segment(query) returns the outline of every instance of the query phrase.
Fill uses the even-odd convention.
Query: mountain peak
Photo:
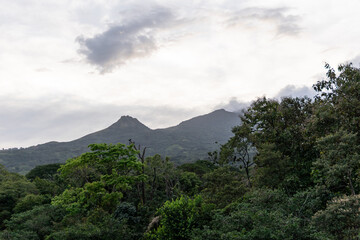
[[[128,115],[123,115],[125,116],[121,116],[121,118],[116,122],[109,127],[110,128],[115,129],[113,128],[119,129],[119,128],[123,129],[128,128],[143,128],[150,129],[139,121],[139,120]]]
[[[215,110],[212,112],[210,113],[221,112],[229,112],[222,108],[220,109]]]
[[[122,115],[118,121],[139,121],[137,119],[132,117],[128,115],[123,115],[123,117]]]
[[[213,127],[222,131],[226,130],[231,131],[231,127],[236,126],[240,124],[240,120],[237,113],[229,112],[223,109],[218,109],[208,114],[202,115],[182,122],[177,126],[175,127],[182,129],[190,127],[194,130],[190,131],[194,131],[197,129],[207,129],[212,130],[209,128]]]

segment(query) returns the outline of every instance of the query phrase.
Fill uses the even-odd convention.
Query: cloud
[[[144,57],[149,55],[158,48],[156,35],[159,30],[167,28],[171,26],[177,22],[176,17],[170,9],[157,6],[148,11],[142,12],[139,8],[140,13],[134,17],[133,15],[125,18],[122,24],[113,24],[104,32],[88,38],[80,35],[76,40],[80,45],[79,53],[85,56],[88,62],[98,67],[101,73],[105,73],[110,72],[117,67],[125,64],[132,59]]]
[[[34,70],[37,72],[50,72],[53,70],[46,68],[38,68]]]
[[[246,24],[251,25],[255,23],[254,21],[269,21],[276,25],[277,35],[296,35],[300,32],[301,28],[299,26],[298,22],[300,18],[299,16],[291,15],[285,13],[290,9],[286,8],[269,8],[254,7],[250,8],[247,8],[234,12],[230,18],[226,21],[227,25],[231,26],[235,26],[239,24]]]
[[[358,68],[359,66],[360,68],[360,55],[358,55],[350,61],[353,65],[353,66]]]
[[[299,17],[294,15],[288,14],[289,8],[264,8],[260,7],[244,8],[233,10],[226,10],[215,7],[217,14],[206,8],[202,8],[194,4],[191,9],[169,4],[165,7],[157,5],[152,2],[143,6],[131,6],[120,12],[120,21],[109,24],[107,30],[92,36],[86,36],[80,35],[75,39],[80,46],[78,53],[84,56],[87,62],[97,67],[101,74],[110,72],[132,60],[149,56],[155,51],[167,43],[179,40],[185,36],[194,36],[213,29],[218,22],[213,20],[216,16],[221,18],[220,22],[224,22],[228,26],[236,26],[240,24],[244,24],[253,26],[259,23],[268,22],[276,26],[277,35],[295,35],[300,32],[300,28],[298,24]],[[181,26],[185,27],[181,29],[175,28]],[[112,15],[112,19],[117,18]]]
[[[60,63],[69,64],[77,63],[81,61],[80,60],[75,58],[67,58],[69,59],[65,59],[61,61],[60,62]]]
[[[249,107],[251,103],[251,102],[242,101],[237,99],[237,98],[234,97],[230,99],[229,102],[225,103],[222,103],[216,106],[215,105],[215,110],[218,109],[224,109],[231,112],[235,112],[239,113],[243,110]]]
[[[306,96],[311,98],[311,97],[315,96],[316,92],[311,88],[306,86],[301,86],[301,87],[293,85],[288,85],[283,88],[276,94],[275,98],[288,97],[301,97]]]
[[[311,98],[312,97],[316,95],[315,91],[311,88],[304,86],[299,87],[292,85],[287,85],[278,92],[275,97],[276,99],[280,99],[282,97],[302,97],[306,96]],[[214,110],[220,109],[224,109],[228,111],[238,113],[242,113],[243,110],[245,110],[251,105],[252,101],[242,101],[236,98],[237,97],[233,97],[227,102],[219,104],[214,107]]]
[[[25,147],[51,141],[70,141],[78,138],[90,133],[106,128],[116,121],[123,115],[129,115],[136,118],[151,128],[168,127],[177,124],[183,120],[196,116],[203,113],[196,109],[189,109],[166,106],[153,106],[139,105],[135,106],[110,104],[100,104],[90,103],[85,99],[81,99],[74,96],[57,97],[31,100],[16,100],[9,97],[0,97],[2,104],[2,110],[0,113],[0,148],[19,147]]]
[[[306,86],[302,86],[288,85],[283,88],[276,94],[274,98],[279,99],[283,97],[302,97],[306,96],[311,98],[315,96],[316,92],[311,88]],[[228,102],[222,103],[214,107],[214,110],[220,109],[224,109],[228,111],[239,113],[246,109],[251,105],[252,101],[242,101],[236,98],[237,97],[232,97]]]

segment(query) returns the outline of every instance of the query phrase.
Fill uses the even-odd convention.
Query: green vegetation
[[[360,70],[349,64],[339,66],[338,73],[327,64],[327,78],[313,86],[318,93],[314,99],[285,97],[279,101],[265,98],[258,98],[241,116],[242,125],[232,128],[233,136],[216,150],[209,153],[209,159],[175,166],[169,158],[156,154],[145,157],[139,146],[118,144],[90,144],[90,151],[68,160],[63,164],[54,164],[39,166],[30,171],[25,177],[8,171],[0,164],[0,239],[20,239],[53,240],[80,239],[206,240],[281,240],[285,239],[314,240],[337,239],[360,239]],[[170,148],[179,149],[180,144],[170,144]],[[196,121],[200,129],[204,127]]]

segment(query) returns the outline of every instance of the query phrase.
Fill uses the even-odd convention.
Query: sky
[[[147,0],[118,1],[108,0],[11,0],[0,0],[0,100],[1,104],[0,119],[0,148],[26,147],[52,141],[69,141],[106,127],[118,120],[123,115],[133,116],[152,129],[170,127],[187,119],[221,108],[231,111],[237,111],[258,97],[279,98],[283,96],[314,96],[312,85],[325,77],[325,61],[335,68],[340,63],[352,62],[356,66],[360,66],[360,29],[357,25],[360,21],[360,1],[354,0],[335,1],[331,0],[261,0],[208,0],[204,1],[174,0],[159,1]]]

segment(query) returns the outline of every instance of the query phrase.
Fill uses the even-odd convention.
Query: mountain
[[[181,122],[179,125],[167,128],[152,130],[143,124],[135,118],[128,116],[123,116],[116,122],[107,128],[87,135],[78,139],[68,142],[50,142],[27,148],[2,150],[0,152],[0,164],[4,165],[7,169],[14,172],[25,173],[38,165],[54,163],[62,163],[69,159],[88,151],[88,145],[94,143],[121,143],[128,144],[130,139],[143,147],[147,147],[146,153],[147,157],[158,153],[164,156],[169,156],[175,163],[179,164],[206,158],[208,152],[214,150],[219,146],[215,143],[225,143],[232,135],[231,131],[232,127],[240,124],[240,120],[237,114],[222,109]]]

